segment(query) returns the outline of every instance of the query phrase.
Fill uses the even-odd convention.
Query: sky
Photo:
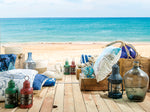
[[[150,17],[150,0],[0,0],[0,18],[19,17]]]

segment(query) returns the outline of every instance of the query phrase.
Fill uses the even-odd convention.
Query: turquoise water
[[[150,43],[150,18],[1,18],[0,21],[0,30],[1,42],[68,42],[73,41],[71,42],[78,41],[112,41],[116,40],[131,41],[145,41],[143,42],[149,41]]]

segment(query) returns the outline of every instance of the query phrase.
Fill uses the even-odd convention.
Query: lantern
[[[72,76],[73,75],[77,74],[76,73],[76,67],[75,62],[76,61],[72,60],[72,65],[70,67]]]
[[[123,83],[121,75],[119,73],[119,67],[116,63],[114,66],[113,64],[112,70],[112,74],[109,76],[108,81],[108,97],[115,99],[117,99],[122,98],[123,92]]]
[[[25,80],[23,84],[23,87],[20,92],[21,96],[20,103],[20,108],[31,108],[33,104],[33,88],[30,87],[29,76],[27,76],[26,75]],[[29,79],[26,79],[27,78]]]
[[[70,73],[70,66],[68,60],[65,61],[64,69],[64,73],[65,75],[69,75]]]
[[[8,83],[8,88],[6,88],[5,93],[5,108],[15,108],[18,104],[18,88],[15,87],[15,83],[13,79],[15,77],[11,76],[10,79],[11,79]]]

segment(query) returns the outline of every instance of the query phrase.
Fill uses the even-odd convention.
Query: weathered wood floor
[[[58,81],[55,87],[47,87],[43,88],[41,92],[39,94],[35,95],[34,96],[34,104],[32,108],[28,109],[21,109],[17,107],[18,108],[10,109],[5,109],[4,107],[4,103],[0,103],[0,112],[46,112],[150,112],[150,93],[147,93],[146,99],[141,103],[137,103],[128,101],[126,95],[123,96],[123,99],[114,100],[107,97],[107,92],[93,91],[82,92],[80,91],[78,81],[77,81],[75,76],[73,75],[67,75],[66,77],[65,75],[62,81]]]

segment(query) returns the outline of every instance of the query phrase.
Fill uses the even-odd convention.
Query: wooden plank
[[[53,108],[52,111],[53,112],[63,112],[64,98],[64,84],[58,84],[57,87],[55,95],[54,104],[56,107],[57,108]]]
[[[75,111],[74,108],[74,102],[73,97],[72,84],[65,84],[65,88],[64,101],[64,112],[74,112]]]
[[[5,107],[5,102],[0,102],[0,109],[1,109]]]
[[[0,112],[15,112],[15,111],[17,108],[18,107],[11,109],[4,109],[0,110]]]
[[[99,112],[110,112],[110,111],[106,104],[99,94],[92,94],[92,97],[96,105]]]
[[[0,112],[27,112],[29,110],[27,109],[21,109],[18,107],[11,109],[5,109],[5,102],[1,102],[0,105],[1,109],[0,107]]]
[[[79,83],[79,81],[77,80],[75,75],[71,75],[72,84],[73,83]]]
[[[18,107],[15,112],[28,112],[28,109],[22,109]]]
[[[10,109],[5,109],[5,102],[0,102],[0,112],[14,112],[17,108],[18,107]]]
[[[149,99],[150,97],[150,92],[147,92],[146,95]]]
[[[79,87],[79,84],[72,84],[73,88],[73,94],[75,107],[75,111],[78,112],[86,112],[86,108],[84,102],[82,94]]]
[[[57,83],[63,83],[65,80],[65,75],[63,74],[62,80],[57,80]]]
[[[135,102],[133,102],[129,101],[125,93],[123,96],[123,101],[127,103],[128,105],[128,107],[129,105],[131,109],[135,112],[145,112],[141,106],[140,106]]]
[[[48,89],[47,87],[43,87],[40,94],[36,96],[34,96],[33,101],[33,105],[29,110],[29,112],[39,112],[44,99]]]
[[[129,105],[125,102],[124,101],[123,99],[114,99],[115,103],[119,106],[122,112],[134,112]]]
[[[111,111],[112,112],[121,112],[121,110],[115,102],[110,98],[108,98],[108,94],[107,94],[104,92],[100,92],[100,95],[103,99],[107,105],[108,107]]]
[[[82,92],[84,100],[87,110],[87,112],[98,112],[98,111],[95,104],[93,99],[90,93],[83,92],[83,94]]]
[[[142,102],[138,103],[145,111],[150,112],[150,97],[146,96],[145,100]]]
[[[57,87],[57,83],[55,86],[51,87],[50,86],[47,92],[47,93],[42,105],[41,110],[40,112],[51,112],[52,110],[54,101],[55,91]]]
[[[67,83],[71,83],[71,75],[65,75],[65,82]]]

